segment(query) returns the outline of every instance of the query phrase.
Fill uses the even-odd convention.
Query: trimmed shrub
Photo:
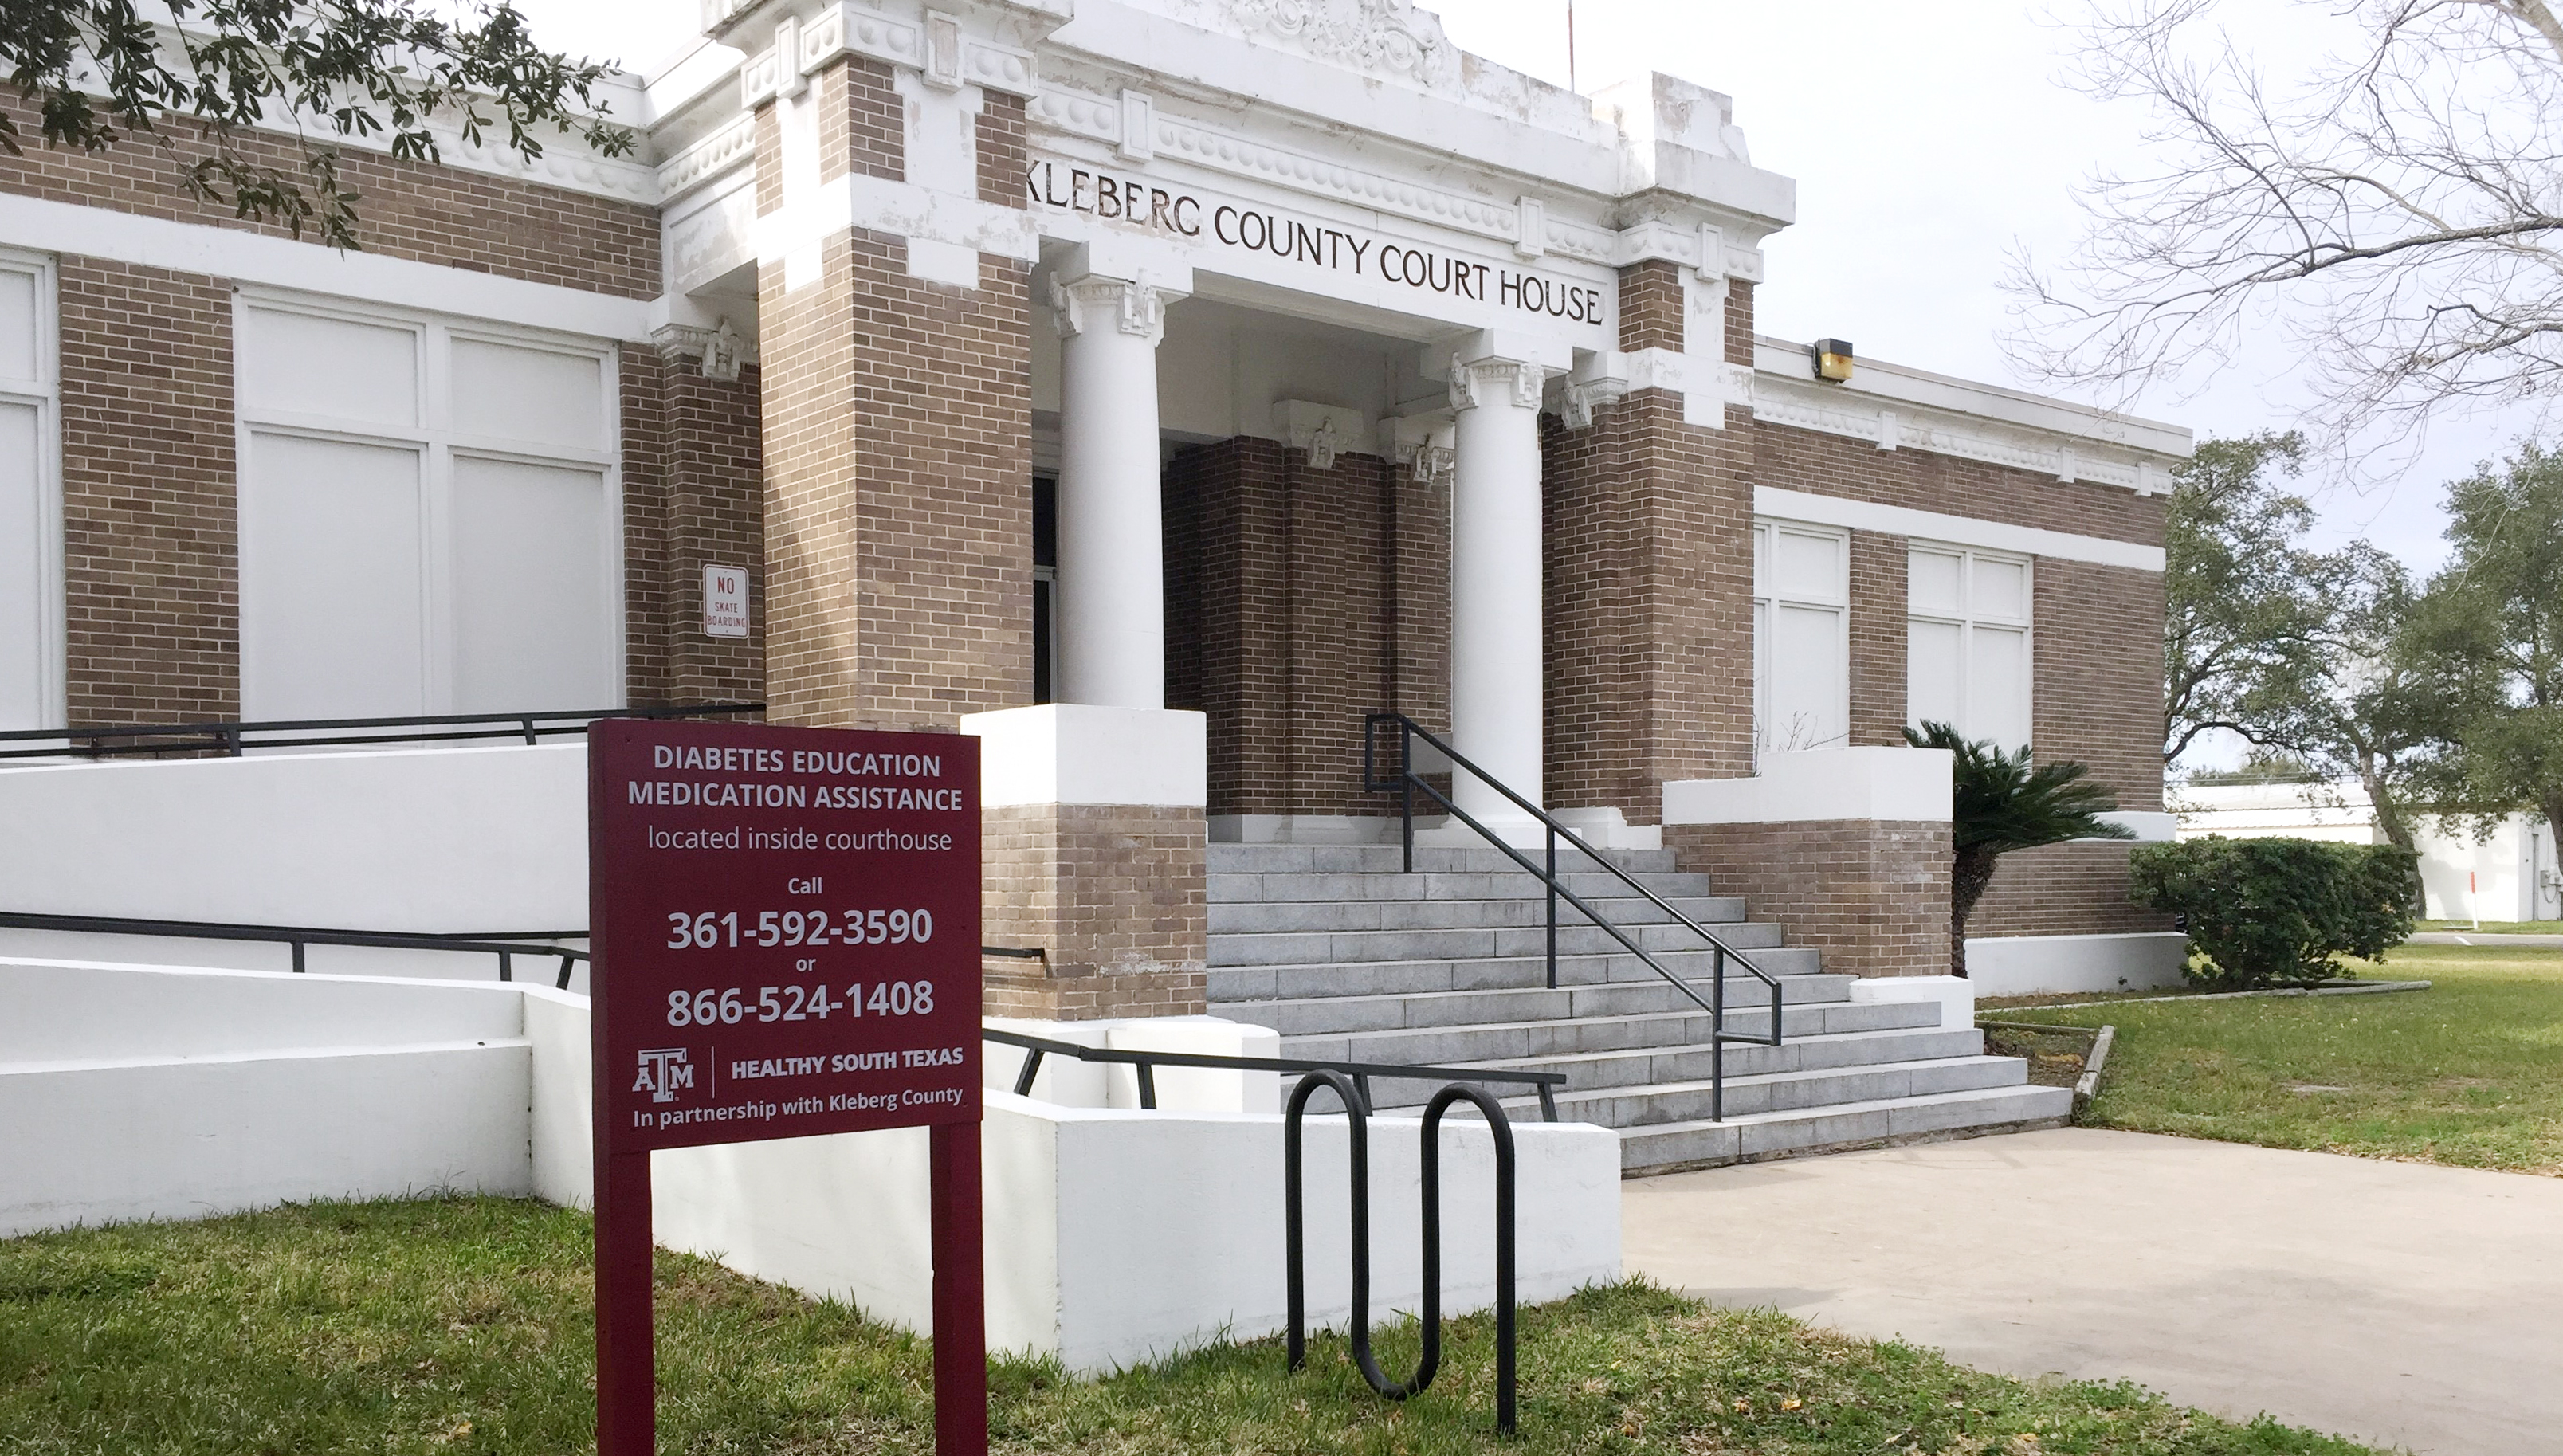
[[[2228,990],[2316,983],[2347,973],[2336,957],[2345,954],[2375,961],[2412,932],[2418,889],[2417,855],[2394,845],[2359,846],[2288,838],[2212,838],[2138,846],[2131,855],[2133,901],[2182,916],[2192,950],[2207,961],[2187,972],[2193,981]]]

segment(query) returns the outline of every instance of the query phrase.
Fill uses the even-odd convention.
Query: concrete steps
[[[1217,1013],[1280,1031],[1285,1056],[1564,1073],[1559,1117],[1618,1130],[1628,1172],[1733,1161],[1870,1143],[2058,1122],[2070,1111],[2070,1092],[2027,1085],[2025,1063],[1986,1055],[1974,1027],[1942,1027],[1937,1003],[1854,1000],[1854,977],[1825,974],[1815,949],[1786,944],[1783,927],[1748,921],[1740,899],[1716,895],[1704,876],[1678,874],[1666,851],[1608,852],[1614,860],[1780,984],[1782,1044],[1712,1044],[1711,1017],[1570,906],[1560,908],[1558,988],[1545,986],[1546,901],[1540,884],[1495,850],[1420,849],[1409,875],[1395,846],[1210,846],[1210,1002]],[[1567,882],[1704,998],[1717,960],[1692,932],[1614,876],[1588,865]],[[1724,984],[1729,1037],[1769,1034],[1771,986],[1732,964]],[[1381,1080],[1372,1090],[1380,1108],[1413,1108],[1430,1097],[1434,1085]],[[1712,1122],[1712,1073],[1724,1062],[1724,1119]],[[1507,1099],[1518,1116],[1536,1117],[1535,1098]]]

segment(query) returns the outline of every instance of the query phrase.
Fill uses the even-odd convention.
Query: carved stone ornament
[[[1150,285],[1143,272],[1141,278],[1128,282],[1091,275],[1066,284],[1053,275],[1050,294],[1055,325],[1063,338],[1084,332],[1086,309],[1101,306],[1112,307],[1119,331],[1154,341],[1161,337],[1166,304],[1183,296]]]
[[[674,323],[663,325],[652,333],[652,341],[662,358],[673,364],[690,357],[699,358],[701,375],[717,382],[737,382],[742,365],[753,361],[753,350],[724,315],[713,328]]]
[[[1333,418],[1328,416],[1310,436],[1307,448],[1308,461],[1312,469],[1321,472],[1331,470],[1342,444]]]
[[[1571,429],[1581,430],[1592,426],[1597,411],[1617,403],[1630,391],[1626,379],[1605,378],[1586,382],[1568,384],[1563,391],[1563,422]]]
[[[1417,483],[1434,487],[1449,486],[1456,474],[1457,452],[1453,448],[1424,443],[1413,446],[1409,459],[1413,478]]]
[[[1539,410],[1545,393],[1546,373],[1540,366],[1526,361],[1487,359],[1466,364],[1455,350],[1451,360],[1450,397],[1454,410],[1474,409],[1481,402],[1483,389],[1510,385],[1514,403],[1521,408]]]
[[[1371,74],[1415,81],[1430,88],[1442,82],[1453,68],[1456,55],[1438,17],[1407,0],[1231,0],[1231,16],[1250,35],[1267,34],[1295,43],[1312,57]]]

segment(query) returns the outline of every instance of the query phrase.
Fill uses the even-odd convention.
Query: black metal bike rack
[[[1495,1231],[1496,1424],[1502,1434],[1516,1429],[1515,1296],[1515,1152],[1509,1122],[1498,1101],[1480,1088],[1460,1084],[1446,1086],[1428,1102],[1421,1133],[1422,1351],[1417,1371],[1408,1381],[1392,1381],[1380,1367],[1371,1350],[1369,1312],[1370,1272],[1367,1100],[1351,1079],[1329,1069],[1308,1072],[1292,1091],[1285,1113],[1285,1241],[1288,1369],[1304,1368],[1306,1341],[1302,1130],[1306,1103],[1319,1088],[1331,1089],[1343,1104],[1349,1133],[1350,1294],[1348,1337],[1355,1364],[1371,1388],[1386,1398],[1402,1401],[1427,1389],[1438,1372],[1442,1353],[1440,1125],[1449,1108],[1464,1099],[1476,1105],[1488,1124],[1495,1149]]]

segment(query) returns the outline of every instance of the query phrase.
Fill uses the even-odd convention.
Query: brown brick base
[[[1206,819],[1200,808],[1066,805],[989,807],[983,814],[986,944],[1045,949],[1048,962],[988,959],[984,982],[987,1014],[1065,1020],[1195,1014],[1206,1011]]]
[[[1950,832],[1946,823],[1845,820],[1764,824],[1667,826],[1663,842],[1676,851],[1679,870],[1710,876],[1713,893],[1745,897],[1748,917],[1781,922],[1790,942],[1820,948],[1826,972],[1869,977],[1949,973]]]
[[[1968,924],[1969,936],[2061,936],[2165,932],[2174,929],[2170,915],[2136,906],[2129,900],[2131,843],[2093,841],[2061,844],[2004,855]]]

